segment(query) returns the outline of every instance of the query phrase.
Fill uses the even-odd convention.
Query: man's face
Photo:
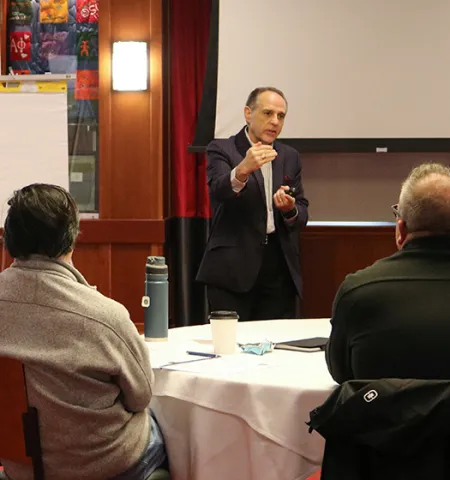
[[[264,144],[272,144],[279,135],[282,130],[287,109],[286,103],[280,95],[271,91],[266,91],[260,94],[255,105],[252,109],[246,106],[244,111],[246,120],[248,127],[249,136],[254,143],[261,142]]]

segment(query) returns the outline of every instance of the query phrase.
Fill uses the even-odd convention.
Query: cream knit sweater
[[[76,269],[67,263],[39,256],[34,256],[28,260],[16,260],[12,266],[0,274],[0,355],[17,358],[24,362],[30,404],[39,410],[44,463],[47,480],[105,480],[124,471],[137,462],[147,445],[150,433],[149,415],[146,410],[151,398],[152,373],[147,349],[124,307],[93,289]],[[31,480],[31,469],[1,460],[13,480]]]

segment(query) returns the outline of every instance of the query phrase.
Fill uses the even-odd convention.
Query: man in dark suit
[[[339,383],[354,379],[407,378],[426,379],[450,379],[450,213],[450,168],[439,164],[424,164],[412,170],[402,187],[398,205],[392,206],[396,220],[396,231],[395,236],[398,252],[346,277],[337,294],[333,308],[331,336],[327,346],[327,363],[333,378]]]
[[[238,134],[227,139],[219,139],[211,142],[207,150],[208,165],[207,169],[208,181],[213,217],[210,238],[196,279],[207,284],[207,292],[211,310],[236,310],[242,320],[258,320],[276,318],[295,318],[297,298],[301,297],[302,283],[300,274],[298,230],[306,225],[308,217],[308,202],[304,196],[301,175],[301,164],[298,152],[288,146],[276,141],[282,129],[287,111],[287,102],[281,90],[270,87],[254,89],[249,96],[244,111],[247,125]]]

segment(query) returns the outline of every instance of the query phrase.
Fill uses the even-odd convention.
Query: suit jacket
[[[230,178],[231,171],[243,160],[250,146],[244,128],[238,134],[227,139],[213,140],[207,148],[207,177],[213,214],[211,231],[206,250],[197,275],[197,281],[238,292],[248,292],[255,283],[261,265],[266,234],[267,211],[262,171],[258,170],[249,175],[247,185],[237,194],[233,191]],[[280,211],[274,207],[274,218],[276,230],[287,264],[297,291],[301,295],[302,284],[300,275],[298,230],[308,222],[308,202],[304,196],[301,175],[301,164],[298,152],[292,148],[279,142],[274,142],[274,147],[278,154],[272,165],[274,194],[282,184],[296,188],[295,199],[298,216],[293,222],[286,221]]]
[[[310,428],[318,431],[326,440],[321,480],[343,479],[348,480],[447,480],[450,476],[450,382],[446,380],[390,379],[370,380],[354,380],[346,382],[335,390],[323,405],[310,412]]]
[[[332,320],[332,331],[327,347],[327,360],[330,373],[339,384],[352,379],[395,378],[450,379],[450,351],[449,347],[450,329],[450,238],[444,236],[413,238],[399,251],[354,274],[348,275],[338,291],[334,304]]]

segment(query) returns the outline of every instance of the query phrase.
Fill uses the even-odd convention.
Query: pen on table
[[[202,356],[203,357],[216,358],[221,356],[213,353],[200,352],[190,351],[185,352],[190,355]]]

